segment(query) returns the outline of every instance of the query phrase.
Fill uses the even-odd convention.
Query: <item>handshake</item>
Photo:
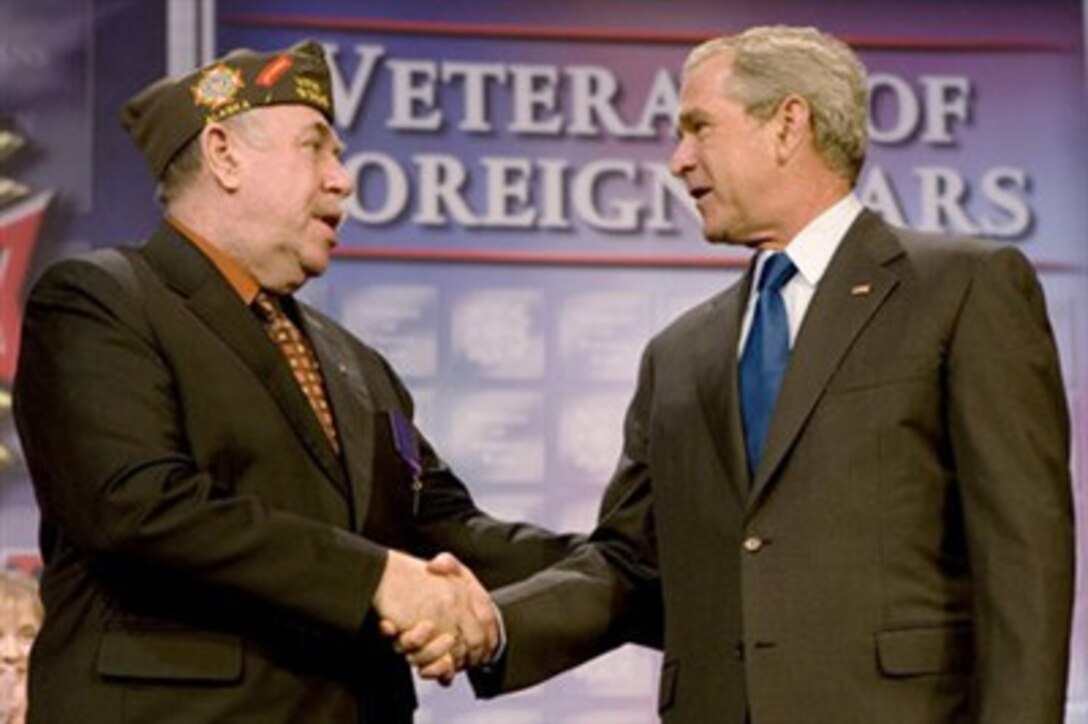
[[[500,644],[500,625],[497,612],[489,595],[469,569],[449,553],[442,553],[427,562],[394,550],[390,550],[386,568],[373,599],[375,609],[381,618],[381,632],[395,640],[395,646],[418,671],[421,678],[437,680],[447,686],[459,670],[489,662]]]

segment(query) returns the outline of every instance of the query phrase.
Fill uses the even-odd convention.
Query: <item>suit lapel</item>
[[[374,417],[374,404],[360,369],[341,334],[327,328],[326,323],[317,315],[303,307],[302,312],[306,331],[313,344],[324,377],[330,405],[337,425],[350,488],[355,526],[361,531],[366,522],[372,488],[371,480],[375,450]]]
[[[748,495],[748,474],[746,468],[746,457],[738,394],[738,363],[737,348],[746,299],[751,280],[751,268],[744,278],[713,301],[707,311],[702,333],[696,338],[693,355],[698,396],[720,459],[729,475],[733,490],[741,501]]]
[[[753,505],[762,497],[768,484],[801,431],[835,371],[859,334],[896,285],[898,277],[884,266],[902,253],[901,247],[881,220],[869,211],[863,211],[847,233],[819,284],[805,317],[792,353],[768,433],[763,455],[756,471],[749,504]]]
[[[264,384],[312,456],[335,486],[345,494],[349,491],[344,472],[307,400],[295,381],[281,353],[269,339],[256,316],[242,301],[208,259],[194,246],[167,224],[163,224],[142,249],[149,264],[167,285],[184,297],[189,308]]]

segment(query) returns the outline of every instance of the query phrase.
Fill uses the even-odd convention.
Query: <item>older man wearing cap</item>
[[[164,79],[141,92],[124,108],[123,121],[157,179],[166,219],[140,248],[101,250],[51,266],[29,295],[15,396],[15,416],[41,510],[45,621],[32,653],[29,716],[35,722],[410,722],[415,700],[408,666],[378,631],[379,618],[405,627],[424,620],[461,662],[478,663],[491,654],[497,638],[494,611],[480,583],[465,570],[439,576],[418,559],[452,550],[490,586],[512,581],[561,558],[578,540],[488,518],[413,425],[411,397],[384,358],[329,319],[289,295],[327,267],[352,181],[340,162],[328,69],[320,45],[306,42],[279,53],[235,52],[184,77]]]

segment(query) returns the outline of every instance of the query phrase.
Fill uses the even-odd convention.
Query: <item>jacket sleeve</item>
[[[1002,247],[979,258],[948,354],[948,412],[952,454],[960,488],[974,588],[976,665],[980,722],[1018,721],[1059,722],[1063,717],[1074,572],[1068,417],[1059,365],[1041,288],[1029,263],[1018,251]]]
[[[586,539],[584,535],[569,533],[560,534],[530,523],[498,520],[478,507],[467,487],[442,458],[423,434],[412,425],[411,429],[415,444],[409,456],[418,458],[419,472],[412,484],[418,486],[417,499],[413,506],[413,532],[408,552],[422,558],[429,558],[443,551],[451,552],[472,571],[486,588],[491,589],[523,579],[561,560]],[[382,385],[390,383],[398,411],[406,421],[413,419],[414,406],[410,394],[390,365],[376,353],[369,351],[381,361]]]
[[[27,303],[20,361],[14,390],[16,422],[42,511],[43,527],[53,532],[44,545],[61,541],[95,566],[154,571],[175,584],[235,594],[242,600],[299,615],[305,620],[355,633],[362,624],[385,563],[386,549],[337,527],[269,505],[257,494],[243,494],[198,468],[189,451],[172,370],[158,350],[154,330],[145,317],[139,298],[96,264],[73,259],[52,267],[34,288]],[[46,548],[46,557],[60,553]]]
[[[625,419],[623,453],[601,501],[598,524],[587,542],[562,561],[524,581],[499,589],[494,596],[502,611],[508,642],[505,658],[492,668],[473,673],[472,682],[478,696],[487,697],[532,686],[628,642],[661,647],[663,620],[654,528],[652,485],[648,455],[649,410],[653,391],[652,356],[648,350],[643,356],[638,387]]]

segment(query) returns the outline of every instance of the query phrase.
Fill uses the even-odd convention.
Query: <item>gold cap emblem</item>
[[[232,69],[226,65],[220,64],[207,70],[201,75],[192,89],[194,104],[206,106],[213,110],[231,102],[235,97],[240,89],[245,86],[240,69]]]

